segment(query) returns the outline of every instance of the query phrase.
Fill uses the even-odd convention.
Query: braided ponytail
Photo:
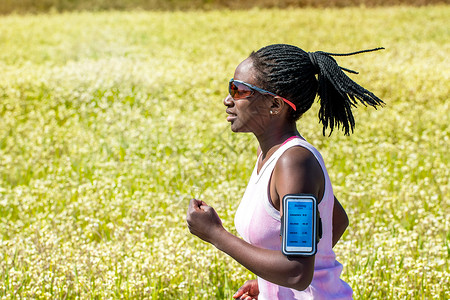
[[[345,135],[349,135],[353,131],[355,123],[351,108],[356,106],[359,100],[363,105],[375,107],[385,103],[373,94],[350,79],[342,70],[357,74],[357,72],[339,66],[332,56],[344,56],[384,49],[379,48],[344,54],[336,54],[319,51],[315,52],[306,52],[297,47],[283,44],[276,44],[265,47],[249,55],[257,72],[257,79],[262,88],[269,90],[293,102],[297,107],[297,111],[291,110],[291,116],[294,121],[298,120],[312,105],[317,94],[320,104],[319,119],[323,126],[323,136],[328,126],[330,130],[330,136],[335,127],[343,129]]]
[[[312,63],[316,68],[318,75],[318,93],[320,100],[319,118],[323,125],[323,133],[325,136],[325,130],[330,126],[330,135],[336,125],[338,128],[342,125],[345,135],[349,135],[351,129],[352,133],[355,125],[354,117],[351,110],[351,106],[356,107],[358,98],[360,103],[374,107],[385,103],[372,93],[359,85],[349,78],[342,70],[356,74],[359,74],[354,71],[340,67],[331,56],[343,56],[378,50],[383,48],[375,48],[377,49],[366,50],[345,54],[333,54],[320,51],[318,52],[308,53]]]

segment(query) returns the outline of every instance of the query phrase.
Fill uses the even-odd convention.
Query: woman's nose
[[[223,102],[225,106],[232,106],[234,104],[233,99],[229,93],[226,98],[225,98]]]

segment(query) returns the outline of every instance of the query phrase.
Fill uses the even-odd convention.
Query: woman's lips
[[[228,115],[227,117],[227,121],[230,122],[234,121],[236,119],[236,115]]]
[[[237,118],[237,115],[227,110],[228,111],[226,111],[228,115],[227,117],[227,121],[230,122]]]

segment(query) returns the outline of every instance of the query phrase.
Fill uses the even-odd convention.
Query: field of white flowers
[[[228,299],[243,282],[253,276],[230,258],[190,235],[185,223],[185,212],[190,198],[197,197],[215,207],[228,229],[234,232],[233,217],[254,164],[257,143],[251,135],[230,133],[222,101],[236,65],[252,51],[271,43],[292,43],[308,51],[348,52],[382,46],[387,50],[337,59],[341,66],[360,71],[353,78],[383,99],[387,105],[379,110],[360,107],[355,112],[357,126],[354,134],[348,138],[335,131],[331,137],[323,137],[316,106],[299,121],[300,132],[323,153],[338,198],[349,214],[350,226],[335,250],[344,267],[343,278],[353,287],[355,299],[450,299],[450,247],[449,218],[450,56],[449,5],[417,8],[400,7],[369,9],[360,8],[189,12],[117,12],[11,16],[0,16],[0,299],[108,299],[112,298],[185,299]]]

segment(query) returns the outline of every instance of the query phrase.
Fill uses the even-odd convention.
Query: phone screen
[[[290,196],[285,200],[283,209],[284,225],[283,248],[287,255],[313,255],[316,251],[316,242],[313,236],[316,234],[315,209],[316,204],[315,199],[308,197]]]
[[[306,251],[312,251],[312,245],[313,211],[313,202],[308,202],[288,201],[287,216],[287,246],[289,251],[289,247],[302,248],[297,250]]]

